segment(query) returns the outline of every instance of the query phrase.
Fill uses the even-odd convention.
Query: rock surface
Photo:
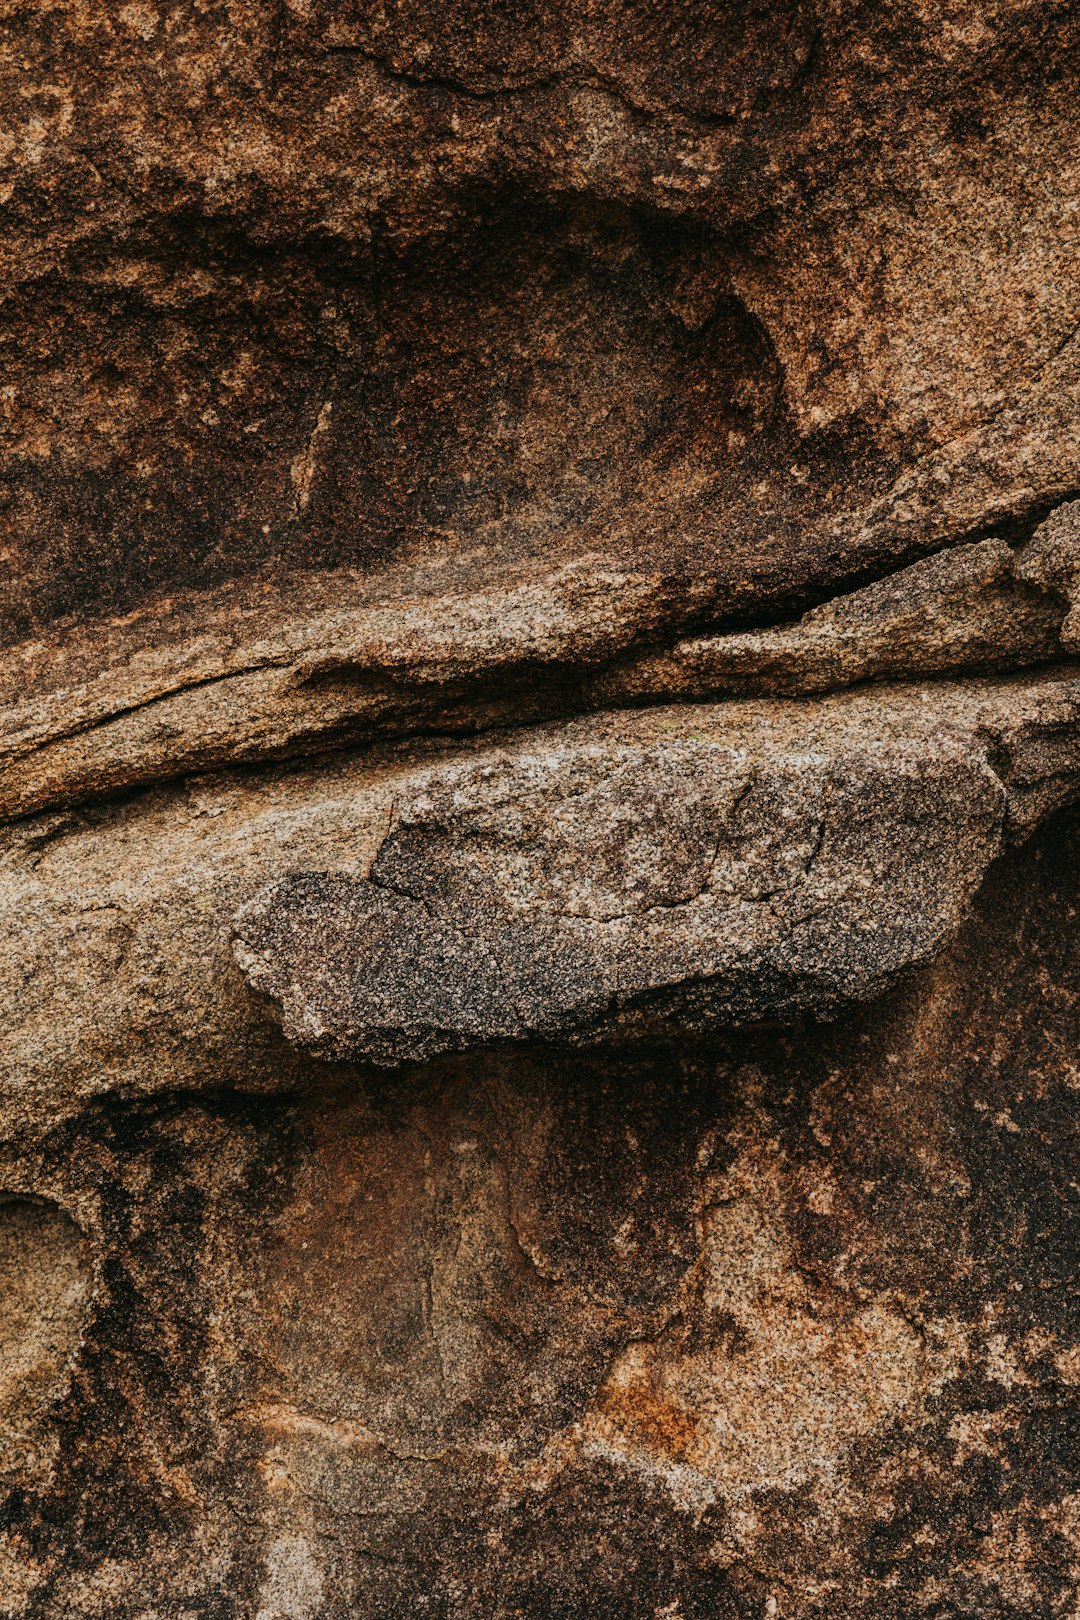
[[[419,0],[6,0],[0,28],[0,1620],[1077,1620],[1080,1570],[1077,1098],[1080,1087],[1080,190],[1076,6],[1068,0],[499,3]]]
[[[1010,778],[1036,748],[1048,796],[1019,780],[1012,819],[1021,829],[1080,789],[1080,678],[1056,678],[937,688],[888,688],[814,704],[689,706],[638,717],[612,713],[436,770],[396,791],[384,836],[365,876],[297,869],[240,914],[237,955],[254,987],[282,1002],[287,1036],[323,1057],[395,1063],[507,1040],[656,1035],[824,1014],[879,992],[903,969],[928,959],[956,926],[1006,838]]]
[[[2,1601],[12,1615],[138,1616],[156,1610],[232,1615],[556,1614],[733,1616],[914,1614],[954,1608],[1011,1619],[1068,1614],[1076,1589],[1075,1477],[1077,1380],[1075,1135],[1080,993],[1073,912],[1080,908],[1077,821],[1067,814],[994,867],[968,921],[930,971],[829,1027],[640,1050],[445,1059],[400,1077],[313,1064],[304,1084],[264,1100],[220,1090],[145,1100],[104,1095],[46,1131],[9,1137],[0,1162],[7,1187],[31,1185],[73,1212],[102,1264],[70,1391],[51,1411],[55,1455],[9,1474]]]
[[[1001,538],[950,548],[812,610],[794,624],[651,645],[675,597],[688,609],[696,591],[573,565],[537,587],[482,591],[435,602],[379,603],[354,575],[331,574],[281,591],[244,583],[179,610],[171,603],[11,648],[7,680],[0,683],[0,820],[83,801],[216,765],[325,750],[346,741],[430,730],[465,731],[581,707],[754,692],[811,693],[870,679],[1030,666],[1078,649],[1075,631],[1063,632],[1080,579],[1080,503],[1068,503],[1036,530],[1030,545],[1015,552]],[[621,655],[624,644],[644,641],[647,649]]]
[[[586,554],[651,576],[695,581],[723,613],[756,612],[998,523],[1025,522],[1076,490],[1080,294],[1073,62],[1078,23],[1070,0],[900,0],[888,6],[676,4],[499,7],[462,2],[434,17],[422,0],[371,9],[352,0],[216,0],[191,17],[178,5],[11,2],[0,41],[5,129],[5,514],[11,533],[5,621],[13,637],[91,607],[126,613],[151,590],[182,593],[250,570],[359,565],[432,598],[486,587],[492,568],[531,580]]]

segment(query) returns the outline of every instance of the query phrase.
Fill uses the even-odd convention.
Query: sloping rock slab
[[[867,703],[857,693],[814,704],[757,703],[602,716],[427,774],[398,804],[368,876],[295,871],[242,911],[236,954],[253,985],[281,1003],[288,1037],[321,1056],[392,1064],[506,1040],[581,1041],[712,1025],[735,1026],[823,1013],[878,993],[902,970],[929,959],[955,927],[1014,823],[1020,832],[1060,800],[1075,765],[1075,723],[1040,711],[1063,698],[1061,680],[896,689]]]

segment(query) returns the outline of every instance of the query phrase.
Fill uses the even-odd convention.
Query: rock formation
[[[1080,1608],[1077,1094],[1080,1090],[1080,12],[1066,0],[513,4],[418,0],[10,0],[0,21],[0,242],[3,248],[0,534],[0,1620],[760,1620],[1075,1620]]]

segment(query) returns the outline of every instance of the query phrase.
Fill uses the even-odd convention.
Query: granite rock
[[[955,928],[1009,834],[1010,818],[1024,833],[1080,783],[1076,677],[879,690],[805,706],[762,703],[663,710],[649,717],[609,714],[433,771],[395,794],[384,836],[365,875],[296,870],[240,913],[236,955],[254,987],[281,1002],[288,1038],[323,1057],[395,1063],[502,1041],[588,1039],[729,1027],[828,1013],[882,991],[902,969],[928,961]],[[1049,797],[1021,777],[1035,737]]]
[[[198,0],[4,0],[0,24],[0,1620],[1075,1620],[1080,1579],[1077,1106],[1080,718],[1080,267],[1076,5],[1070,0],[584,0]]]
[[[810,610],[794,624],[658,642],[674,601],[685,611],[705,600],[700,587],[573,564],[533,586],[490,585],[471,594],[393,602],[373,598],[371,581],[335,572],[274,589],[245,582],[186,604],[151,604],[141,611],[11,648],[6,681],[0,676],[0,821],[219,766],[329,750],[344,743],[426,731],[465,732],[581,708],[760,692],[813,693],[868,680],[1030,666],[1076,650],[1063,636],[1080,542],[1066,504],[1037,529],[1029,545],[1014,550],[1002,538],[951,547]]]

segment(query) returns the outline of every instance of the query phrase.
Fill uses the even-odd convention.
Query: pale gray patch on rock
[[[264,1581],[260,1593],[256,1620],[316,1620],[324,1598],[324,1583],[322,1567],[308,1540],[298,1535],[283,1535],[276,1538],[267,1550]]]
[[[240,914],[236,955],[255,987],[281,1002],[287,1036],[322,1056],[393,1063],[508,1039],[582,1040],[711,1025],[737,1026],[834,1010],[882,990],[902,969],[929,958],[957,923],[1002,842],[1005,789],[978,752],[946,735],[938,740],[848,736],[830,746],[784,747],[760,738],[756,751],[688,737],[642,744],[594,743],[444,770],[402,805],[366,879],[330,873],[293,873]]]

